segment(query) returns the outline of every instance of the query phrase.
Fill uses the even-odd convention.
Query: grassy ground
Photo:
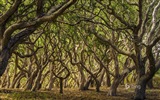
[[[78,89],[64,89],[64,94],[59,94],[59,90],[57,89],[52,90],[54,91],[43,91],[33,92],[29,91],[13,90],[0,90],[0,100],[132,100],[133,96],[133,89],[130,89],[126,90],[126,89],[122,87],[118,89],[118,95],[113,97],[109,96],[107,96],[107,93],[108,89],[106,88],[101,88],[101,92],[98,93],[93,89],[86,91],[78,91]],[[147,89],[147,99],[145,100],[160,100],[160,89]]]

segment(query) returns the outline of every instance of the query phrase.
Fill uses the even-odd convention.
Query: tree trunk
[[[23,77],[25,77],[25,74],[22,74],[20,78],[17,79],[19,80],[17,80],[15,85],[14,88],[20,88],[21,83],[20,82]]]
[[[80,68],[78,69],[80,72],[80,80],[79,84],[80,82],[79,90],[84,90],[85,80],[86,82],[85,76],[83,70],[79,65],[78,67]]]
[[[152,79],[148,81],[150,82],[147,83],[147,86],[151,89],[155,88],[154,87],[153,84],[153,80]]]
[[[106,73],[106,83],[107,87],[110,87],[111,86],[111,82],[109,73],[107,71]]]
[[[111,53],[113,58],[114,64],[114,71],[115,75],[114,80],[112,84],[108,93],[109,96],[116,96],[117,88],[121,81],[120,79],[120,75],[119,72],[120,74],[119,67],[118,54],[113,50],[111,48],[112,52]],[[113,36],[114,38],[114,35]]]
[[[152,72],[151,72],[144,74],[145,70],[146,69],[143,69],[139,70],[138,76],[139,74],[138,80],[135,91],[135,95],[134,100],[144,100],[146,98],[145,95],[147,83],[152,79],[156,71]]]
[[[63,78],[59,78],[60,84],[60,93],[63,93]]]
[[[46,90],[50,91],[50,89],[51,91],[53,87],[53,83],[55,82],[56,77],[52,77],[54,76],[50,77],[49,83],[46,88]]]
[[[11,75],[7,74],[7,84],[6,88],[9,88],[10,86],[10,76]]]
[[[6,86],[6,82],[7,76],[5,75],[4,74],[2,78],[1,76],[1,84],[0,88],[4,88]]]
[[[108,93],[109,96],[116,96],[117,90],[117,89],[119,85],[124,79],[134,68],[127,68],[125,69],[124,69],[122,73],[120,73],[122,74],[118,76],[120,77],[115,77],[113,82]]]
[[[140,77],[137,83],[135,91],[135,95],[134,100],[144,100],[146,98],[145,95],[147,83],[152,79],[156,71],[154,72],[147,73]],[[139,74],[141,74],[140,72]]]
[[[10,87],[10,88],[14,88],[16,83],[19,79],[20,78],[24,75],[21,73],[19,73],[15,75],[13,81],[12,79],[12,83]]]
[[[95,80],[96,82],[96,92],[100,92],[100,88],[101,84],[100,84],[99,80]]]
[[[98,79],[100,84],[101,87],[105,74],[105,70],[102,70],[102,72]]]
[[[32,85],[34,80],[32,76],[28,78],[30,79],[27,80],[27,83],[25,87],[25,90],[31,90],[32,89]]]
[[[141,82],[140,80],[136,86],[135,92],[135,96],[134,100],[144,100],[146,98],[145,95],[146,85],[147,83],[145,81],[141,80]]]
[[[8,61],[11,56],[11,54],[9,50],[8,49],[4,49],[4,50],[0,52],[0,76],[2,76],[5,71],[8,64]]]
[[[0,85],[1,88],[5,88],[7,85],[7,81],[9,70],[9,68],[7,68],[3,76],[2,78],[1,76],[1,87]]]
[[[84,88],[83,86],[83,90],[88,90],[89,88],[89,86],[92,80],[92,78],[93,77],[89,76],[85,83]]]
[[[117,94],[117,88],[120,83],[119,84],[120,80],[121,79],[118,78],[114,79],[114,80],[112,84],[108,93],[108,96],[116,96]]]
[[[33,86],[31,90],[31,91],[35,91],[38,90],[41,84],[40,83],[42,74],[42,70],[41,69],[38,73],[38,74],[36,78]]]
[[[33,86],[34,80],[36,77],[38,72],[37,68],[36,70],[32,72],[30,76],[28,78],[26,85],[25,90],[31,90]]]

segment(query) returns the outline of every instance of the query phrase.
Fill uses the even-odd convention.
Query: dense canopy
[[[160,42],[160,0],[1,0],[0,3],[0,74],[1,78],[0,83],[1,88],[16,88],[34,91],[45,89],[49,91],[56,87],[60,87],[60,93],[63,93],[63,87],[74,88],[78,88],[81,90],[87,90],[91,87],[95,87],[97,92],[101,91],[100,87],[106,86],[110,88],[108,92],[109,96],[117,96],[117,89],[119,85],[134,84],[134,100],[144,100],[146,97],[146,91],[147,87],[152,88],[159,85],[160,81],[158,80],[160,72],[159,70],[160,66],[159,52]]]

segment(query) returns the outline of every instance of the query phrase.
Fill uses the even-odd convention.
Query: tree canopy
[[[160,19],[160,0],[82,0],[8,0],[1,0],[0,3],[0,75],[4,80],[0,80],[1,87],[14,88],[21,88],[28,90],[36,91],[45,88],[46,90],[50,90],[54,87],[60,86],[60,93],[63,93],[63,87],[79,87],[80,90],[88,90],[90,85],[95,87],[97,92],[99,92],[101,86],[105,85],[111,88],[109,89],[108,95],[113,96],[117,96],[117,87],[121,84],[135,83],[135,91],[134,100],[144,100],[146,97],[146,86],[152,88],[155,82],[155,77],[159,77],[160,59],[159,61]]]

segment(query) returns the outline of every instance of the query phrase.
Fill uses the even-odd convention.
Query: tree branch
[[[46,15],[42,17],[35,19],[35,21],[26,22],[18,23],[12,25],[5,31],[4,35],[5,35],[2,41],[2,48],[4,48],[6,46],[10,39],[12,34],[15,30],[20,29],[31,27],[35,27],[38,26],[43,23],[49,21],[53,20],[53,21],[59,16],[68,8],[78,0],[71,0],[69,1],[63,5],[63,6],[53,13],[49,15]]]
[[[44,3],[43,5],[44,0],[37,0],[36,4],[37,2],[37,11],[36,12],[38,17],[42,16],[43,12],[43,7]]]
[[[9,18],[13,15],[18,8],[21,3],[22,0],[15,0],[14,4],[13,5],[5,14],[0,17],[0,25],[1,25]]]
[[[104,45],[109,45],[119,53],[127,56],[132,57],[132,54],[121,50],[112,43],[111,44],[110,40],[108,40],[102,36],[98,35],[98,33],[94,32],[94,34],[97,38],[107,44]]]
[[[21,54],[17,52],[13,52],[13,53],[21,58],[31,57],[32,56],[36,54],[38,50],[42,48],[43,47],[38,47],[37,49],[30,54],[24,55]]]
[[[150,32],[148,33],[149,39],[148,37],[148,42],[150,42],[152,38],[156,28],[156,25],[157,21],[156,23],[157,19],[156,18],[157,12],[160,7],[160,0],[157,5],[155,7],[152,14],[152,23],[151,21],[152,24]]]
[[[144,21],[142,23],[141,31],[142,29],[140,37],[140,41],[142,41],[142,39],[146,31],[146,30],[145,26],[149,18],[149,13],[151,9],[154,5],[156,0],[153,0],[150,4],[146,12]]]

